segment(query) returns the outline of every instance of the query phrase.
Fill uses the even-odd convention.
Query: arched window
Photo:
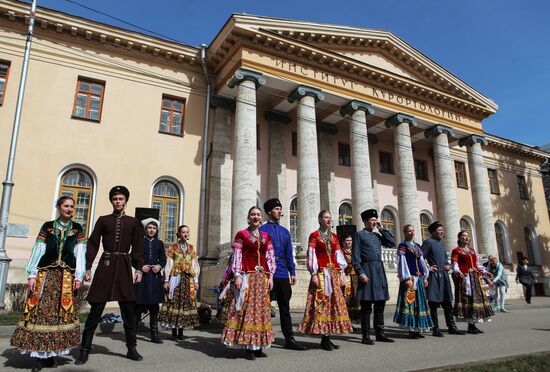
[[[298,214],[297,201],[297,197],[296,197],[291,200],[289,211],[290,223],[290,231],[291,239],[293,243],[297,243],[298,241]]]
[[[511,256],[508,243],[508,239],[504,224],[500,221],[495,222],[495,233],[499,258],[500,262],[507,264],[511,264]]]
[[[430,237],[430,234],[428,230],[428,226],[432,223],[432,221],[430,217],[427,213],[421,213],[420,216],[421,230],[421,234],[422,242]]]
[[[470,237],[471,235],[472,228],[469,222],[464,218],[463,217],[460,221],[460,229],[466,231],[470,233]]]
[[[474,247],[476,250],[480,250],[477,246],[477,242],[475,233],[475,229],[473,221],[469,216],[463,216],[460,220],[460,230],[463,231],[461,230],[467,231],[470,235],[470,246]]]
[[[388,209],[383,209],[380,215],[380,221],[384,228],[385,229],[391,232],[397,241],[398,240],[396,232],[397,232],[396,220],[396,216],[392,210]]]
[[[176,234],[179,223],[179,218],[180,194],[178,189],[172,182],[166,181],[158,181],[153,188],[152,203],[152,208],[159,209],[159,220],[160,224],[159,229],[159,239],[163,240],[164,243],[174,243],[177,239]]]
[[[345,202],[340,205],[339,210],[339,225],[349,225],[353,224],[352,207],[350,203]]]
[[[540,265],[538,251],[538,244],[536,234],[534,230],[531,226],[525,226],[524,230],[525,244],[527,251],[527,256],[529,260],[529,265]]]
[[[93,194],[93,181],[91,176],[86,172],[80,169],[70,169],[63,174],[60,183],[59,196],[65,195],[70,196],[75,200],[75,210],[73,220],[83,226],[86,235],[88,235],[88,229],[90,218]]]

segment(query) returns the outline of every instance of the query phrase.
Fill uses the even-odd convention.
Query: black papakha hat
[[[112,200],[113,196],[120,194],[124,195],[126,199],[126,201],[128,201],[130,193],[128,189],[124,186],[118,185],[120,186],[115,186],[110,190],[109,195],[109,200]]]
[[[438,227],[443,226],[439,221],[434,221],[433,223],[428,226],[428,231],[431,233],[433,233]]]
[[[264,203],[264,209],[266,213],[268,213],[273,209],[276,207],[281,207],[282,209],[282,205],[279,199],[277,198],[273,198],[268,200]]]
[[[374,218],[378,218],[378,214],[376,210],[374,209],[370,209],[366,210],[361,213],[361,217],[363,221],[367,221],[374,217]]]

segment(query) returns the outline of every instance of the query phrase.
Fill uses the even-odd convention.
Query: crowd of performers
[[[108,195],[114,212],[98,219],[87,242],[82,226],[72,220],[76,202],[69,196],[63,196],[57,201],[58,219],[44,223],[40,230],[27,267],[29,291],[24,310],[10,343],[36,360],[34,371],[56,366],[55,357],[67,355],[72,348],[79,347],[76,365],[85,364],[88,360],[94,334],[107,302],[118,301],[123,322],[128,358],[137,361],[144,359],[137,351],[136,333],[143,314],[148,313],[151,343],[164,343],[159,336],[159,325],[171,329],[173,341],[183,340],[183,329],[199,325],[196,297],[199,286],[200,269],[196,250],[189,244],[190,228],[184,225],[177,228],[178,241],[165,250],[163,242],[157,238],[159,222],[151,217],[140,222],[124,213],[130,194],[125,186],[114,186]],[[363,344],[371,345],[376,342],[394,342],[384,331],[384,308],[389,298],[388,283],[382,257],[382,247],[394,247],[396,243],[392,234],[381,225],[376,209],[369,209],[360,214],[365,228],[344,239],[341,247],[339,237],[331,231],[332,215],[325,209],[318,214],[319,227],[309,235],[306,266],[311,276],[304,313],[296,331],[305,335],[320,336],[321,349],[328,351],[339,348],[329,337],[354,332],[352,321],[360,321]],[[421,244],[415,240],[414,226],[406,225],[403,229],[405,240],[397,245],[397,269],[400,285],[393,322],[408,331],[411,338],[424,338],[423,334],[430,331],[434,337],[442,337],[437,308],[442,307],[448,334],[484,333],[476,326],[494,317],[494,310],[485,293],[483,277],[494,281],[500,295],[499,308],[504,312],[504,291],[499,288],[508,286],[501,265],[493,256],[486,268],[479,263],[468,232],[462,230],[449,259],[443,240],[444,228],[438,221],[428,227],[431,236]],[[263,205],[269,221],[262,225],[262,210],[256,205],[248,211],[248,226],[237,233],[232,244],[233,252],[221,284],[217,317],[223,324],[221,342],[228,347],[244,350],[246,358],[267,357],[266,351],[274,341],[271,316],[271,301],[277,302],[286,349],[307,350],[295,340],[289,306],[293,286],[297,279],[290,232],[279,224],[283,206],[275,197]],[[87,297],[90,311],[80,337],[79,311],[75,296],[84,281],[92,280]],[[91,268],[100,248],[100,241],[104,249],[92,279]],[[523,283],[533,278],[525,263],[520,279]],[[467,322],[467,332],[458,329],[455,322]],[[371,314],[375,338],[371,339]],[[451,279],[454,283],[454,300]]]

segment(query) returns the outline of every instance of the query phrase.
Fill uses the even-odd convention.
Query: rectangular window
[[[160,124],[159,128],[159,132],[181,136],[183,135],[183,126],[182,126],[184,114],[185,104],[185,100],[182,98],[178,98],[166,95],[163,95],[162,100]]]
[[[414,162],[416,179],[419,180],[425,181],[429,181],[428,176],[428,168],[427,161],[414,159]]]
[[[455,170],[457,187],[464,188],[468,188],[465,163],[463,162],[455,161]]]
[[[292,137],[291,144],[292,142],[292,147],[291,152],[292,150],[292,156],[297,156],[297,132],[292,131]]]
[[[518,175],[517,178],[518,188],[521,200],[529,200],[526,181],[524,176],[522,176]]]
[[[488,169],[488,175],[490,188],[490,192],[493,194],[499,195],[500,193],[498,180],[497,173],[495,169]]]
[[[391,153],[384,152],[380,151],[379,154],[380,171],[381,173],[385,173],[394,174],[393,159],[393,154]]]
[[[99,122],[101,118],[101,112],[104,94],[105,82],[88,79],[87,78],[79,77],[77,82],[77,86],[73,111],[73,117],[85,119]]]
[[[10,62],[0,61],[0,107],[3,103],[3,100],[5,95],[5,91],[7,83],[10,67]]]
[[[350,145],[348,144],[342,143],[338,143],[338,147],[339,165],[344,166],[350,166]]]

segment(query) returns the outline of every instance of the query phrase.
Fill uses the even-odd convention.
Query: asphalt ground
[[[171,341],[169,331],[162,332],[164,345],[151,344],[148,340],[148,331],[139,332],[138,349],[145,359],[140,362],[134,362],[125,358],[126,351],[122,326],[117,326],[114,332],[108,334],[96,333],[93,349],[87,364],[83,366],[75,366],[74,361],[77,351],[65,358],[58,358],[58,371],[251,371],[367,371],[389,371],[422,370],[465,363],[479,362],[518,355],[550,351],[550,298],[535,297],[531,306],[519,301],[510,301],[508,313],[497,313],[492,322],[480,326],[486,333],[477,335],[447,335],[443,338],[436,338],[426,333],[426,338],[418,340],[408,339],[408,332],[393,326],[392,321],[394,306],[388,306],[385,314],[386,334],[395,339],[395,343],[377,343],[371,346],[361,344],[361,337],[358,325],[355,333],[332,337],[335,344],[340,345],[340,349],[329,352],[320,349],[320,337],[306,337],[296,333],[296,340],[310,349],[306,351],[291,351],[283,348],[284,340],[280,331],[278,317],[273,318],[276,341],[266,352],[269,357],[250,361],[243,358],[244,351],[229,349],[220,343],[221,325],[214,321],[208,325],[184,331],[186,338],[179,342]],[[0,365],[3,371],[13,371],[32,368],[33,361],[28,357],[9,347],[9,337],[13,331],[13,327],[0,327]],[[301,319],[302,312],[296,311],[292,313],[294,325]],[[459,324],[459,328],[466,329],[466,324]],[[438,317],[443,321],[443,313]]]

